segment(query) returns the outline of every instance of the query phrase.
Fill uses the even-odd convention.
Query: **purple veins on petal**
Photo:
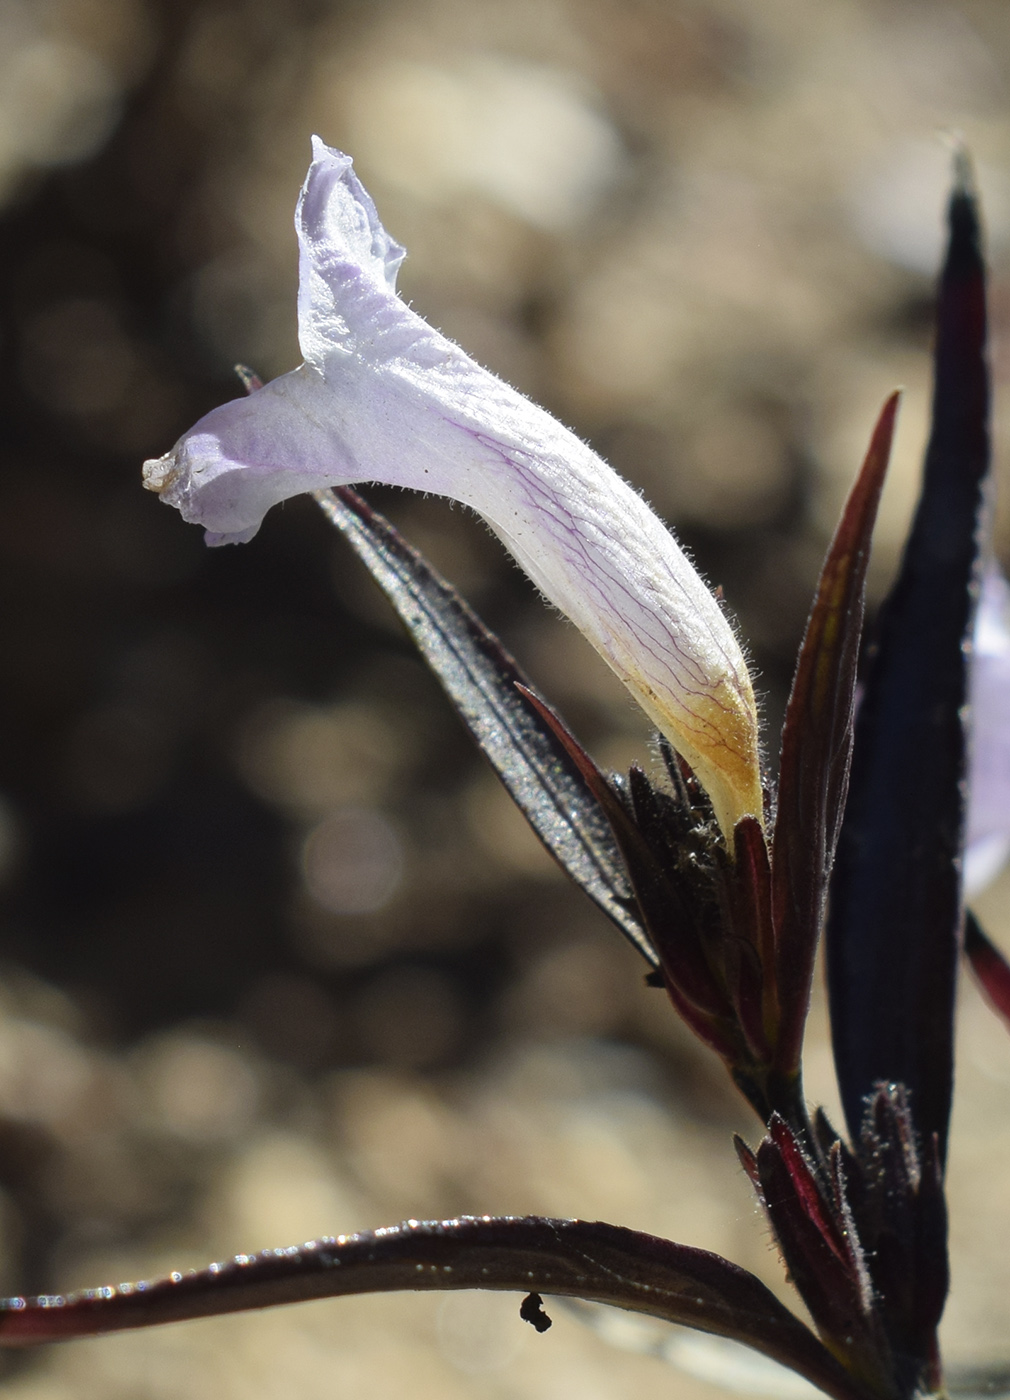
[[[457,499],[481,514],[546,597],[579,627],[706,786],[725,833],[745,814],[763,819],[756,708],[744,656],[718,603],[657,515],[591,449],[550,415],[480,366],[412,311],[397,295],[394,280],[404,251],[384,230],[373,203],[353,172],[350,159],[314,138],[313,159],[295,217],[300,250],[299,335],[304,362],[299,368],[208,414],[163,457],[145,464],[145,483],[191,522],[204,525],[210,544],[248,541],[272,505],[301,492],[368,481],[406,487]]]

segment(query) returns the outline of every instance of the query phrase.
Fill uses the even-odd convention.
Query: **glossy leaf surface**
[[[858,1400],[864,1394],[814,1335],[755,1276],[714,1254],[604,1223],[531,1217],[465,1218],[439,1222],[410,1222],[396,1227],[247,1256],[154,1282],[99,1289],[60,1298],[6,1300],[0,1312],[0,1345],[19,1346],[324,1297],[403,1290],[491,1289],[570,1296],[614,1305],[738,1340],[797,1371],[837,1400]]]
[[[776,931],[775,977],[781,1021],[775,1061],[782,1072],[795,1073],[798,1068],[814,958],[849,779],[857,663],[863,627],[865,580],[873,528],[889,459],[899,398],[895,393],[885,404],[872,435],[870,446],[827,554],[802,645],[784,724],[772,861],[774,923]]]
[[[603,812],[564,745],[516,687],[532,688],[532,684],[503,646],[446,580],[377,512],[349,488],[314,493],[324,513],[349,542],[387,596],[469,730],[538,836],[575,882],[594,900],[654,967],[657,962],[635,908],[621,856]]]

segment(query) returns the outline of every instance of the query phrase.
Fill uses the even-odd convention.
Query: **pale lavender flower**
[[[971,897],[993,880],[1010,856],[1010,585],[993,563],[984,575],[974,635],[971,674],[972,743],[969,770],[968,812],[964,876],[966,893]]]
[[[412,311],[396,294],[395,277],[405,251],[389,237],[347,157],[318,140],[295,220],[300,248],[299,335],[304,362],[298,369],[206,415],[165,457],[145,464],[145,483],[190,521],[206,526],[208,544],[249,541],[271,506],[297,493],[342,484],[378,482],[454,497],[483,516],[546,597],[574,621],[701,778],[726,833],[743,814],[761,815],[757,717],[746,661],[720,606],[656,514],[593,451],[544,411],[480,366]]]

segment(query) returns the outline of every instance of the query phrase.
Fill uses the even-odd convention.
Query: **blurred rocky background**
[[[0,1288],[10,1293],[99,1284],[413,1216],[532,1211],[610,1219],[727,1253],[788,1294],[728,1140],[757,1130],[710,1057],[692,1043],[616,933],[560,876],[499,790],[373,586],[307,500],[275,510],[251,546],[215,551],[139,485],[139,464],[237,388],[236,359],[269,376],[296,365],[294,204],[314,132],[352,153],[390,231],[410,249],[400,285],[420,312],[587,437],[666,514],[736,613],[761,677],[770,754],[816,568],[880,402],[897,382],[908,390],[874,559],[874,597],[887,585],[916,489],[928,404],[931,301],[952,130],[964,132],[977,160],[992,258],[997,462],[1007,467],[1010,222],[1010,8],[1000,0],[27,0],[0,0],[0,900]],[[559,1307],[546,1337],[519,1323],[517,1297],[409,1295],[333,1302],[84,1343],[0,1362],[0,1393],[24,1400],[351,1400],[617,1400],[630,1394],[716,1397],[731,1369],[717,1349],[673,1333],[595,1332]],[[1010,1042],[967,985],[952,1168],[955,1254],[947,1349],[965,1365],[1010,1358]],[[600,759],[618,768],[649,757],[649,732],[620,687],[574,631],[548,614],[481,523],[441,501],[371,493],[494,625]],[[834,1101],[821,1006],[810,1027],[809,1093]],[[986,896],[983,913],[998,938],[1010,938],[1006,884]],[[678,1354],[681,1374],[639,1346]],[[1006,499],[997,538],[1010,545]]]

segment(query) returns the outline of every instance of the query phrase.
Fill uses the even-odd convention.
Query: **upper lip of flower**
[[[313,159],[295,216],[300,250],[299,335],[305,364],[251,394],[211,411],[165,457],[145,464],[145,483],[190,520],[207,526],[210,544],[250,539],[270,506],[297,492],[373,480],[457,498],[482,515],[545,595],[577,624],[703,781],[725,834],[745,813],[762,817],[756,708],[745,659],[723,611],[667,529],[637,493],[580,440],[540,408],[482,368],[405,306],[394,287],[403,250],[386,232],[347,157],[314,139]]]

